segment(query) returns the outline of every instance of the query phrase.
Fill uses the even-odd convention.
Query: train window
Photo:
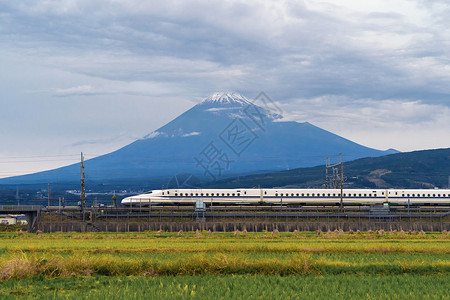
[[[304,197],[304,193],[302,193],[302,197]]]
[[[309,197],[309,195],[311,194],[307,193],[307,197]]]
[[[346,194],[344,192],[343,197],[346,197]]]
[[[328,197],[332,196],[330,195],[332,194],[328,193]]]
[[[198,193],[194,194],[197,196],[198,196]]]
[[[439,197],[440,197],[440,194],[436,195]]]
[[[232,193],[232,196],[235,196],[235,193]]]
[[[246,195],[246,191],[244,191],[244,195]]]
[[[170,191],[167,191],[167,194],[170,194]]]
[[[209,196],[209,193],[206,193],[206,196]]]
[[[292,193],[291,196],[294,197],[294,193]]]
[[[384,192],[382,192],[382,195],[384,195]]]
[[[191,193],[190,196],[193,196],[195,194]]]
[[[267,195],[267,191],[265,191],[264,194]]]
[[[164,192],[162,192],[162,195],[164,195]]]
[[[397,193],[399,192],[395,192],[395,195],[399,194]]]
[[[428,194],[428,197],[430,197],[430,194]]]
[[[368,194],[364,194],[364,197],[368,196],[366,195]]]
[[[333,197],[337,196],[335,195],[337,194],[333,193]]]
[[[360,198],[362,194],[359,194],[359,196]]]
[[[175,196],[178,196],[177,192],[176,194],[175,192]]]
[[[202,196],[203,196],[203,193],[199,194]]]
[[[276,198],[278,195],[278,193],[275,193]]]
[[[316,196],[314,195],[316,194],[312,193],[312,197]]]
[[[222,193],[222,196],[225,196],[225,193]]]
[[[238,198],[240,195],[240,193],[237,193]]]
[[[227,196],[230,196],[229,192],[228,194],[227,192]]]
[[[299,193],[297,193],[296,195],[298,198],[299,194]]]
[[[325,193],[323,193],[322,196],[325,197]]]
[[[280,196],[283,197],[283,193],[281,193]]]

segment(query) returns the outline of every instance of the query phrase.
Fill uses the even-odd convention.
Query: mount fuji
[[[394,150],[381,151],[363,146],[315,126],[307,122],[302,123],[283,120],[280,110],[262,93],[254,102],[236,93],[216,93],[205,99],[170,122],[140,139],[114,152],[86,161],[85,166],[87,179],[98,181],[121,181],[144,180],[160,184],[166,183],[173,177],[181,173],[188,173],[194,175],[204,182],[232,176],[321,165],[328,156],[343,153],[345,161],[366,157],[374,157],[398,152]],[[63,182],[79,182],[80,163],[52,170],[26,175],[1,179],[0,184],[21,184]]]

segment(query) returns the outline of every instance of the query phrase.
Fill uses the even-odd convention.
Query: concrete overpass
[[[20,214],[24,214],[26,217],[28,224],[28,231],[32,231],[34,226],[36,225],[36,221],[38,216],[41,211],[46,211],[46,208],[42,206],[38,205],[0,205],[0,214],[11,214],[15,215]]]

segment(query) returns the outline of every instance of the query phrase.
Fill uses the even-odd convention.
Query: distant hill
[[[450,172],[450,148],[445,149],[428,150],[394,154],[372,158],[364,158],[344,163],[344,169],[345,187],[352,188],[448,188]],[[229,188],[234,187],[253,187],[257,186],[266,187],[286,187],[315,188],[322,187],[325,182],[325,165],[308,168],[299,168],[286,171],[266,173],[230,178],[205,185],[205,187]]]
[[[283,120],[281,115],[263,107],[255,105],[244,97],[236,93],[217,93],[209,97],[162,127],[142,138],[114,152],[86,161],[86,178],[92,182],[100,182],[114,181],[118,182],[141,181],[153,182],[157,185],[165,184],[174,176],[181,173],[193,174],[203,182],[226,177],[260,172],[285,170],[300,167],[309,167],[321,164],[330,153],[346,153],[345,160],[351,160],[363,157],[375,157],[397,152],[393,150],[382,151],[366,147],[315,126],[307,122],[302,123]],[[80,175],[80,164],[75,164],[53,170],[22,176],[0,179],[0,184],[40,184],[66,182],[78,182]]]

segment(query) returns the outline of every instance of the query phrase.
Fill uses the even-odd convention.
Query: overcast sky
[[[0,0],[0,98],[1,116],[0,177],[47,169],[76,162],[80,151],[86,152],[88,158],[110,152],[155,130],[216,91],[236,91],[250,99],[263,90],[281,107],[287,120],[306,121],[359,143],[377,149],[395,148],[401,151],[450,147],[450,6],[447,1],[339,1],[339,6],[332,1],[131,1],[83,1],[20,1]]]

